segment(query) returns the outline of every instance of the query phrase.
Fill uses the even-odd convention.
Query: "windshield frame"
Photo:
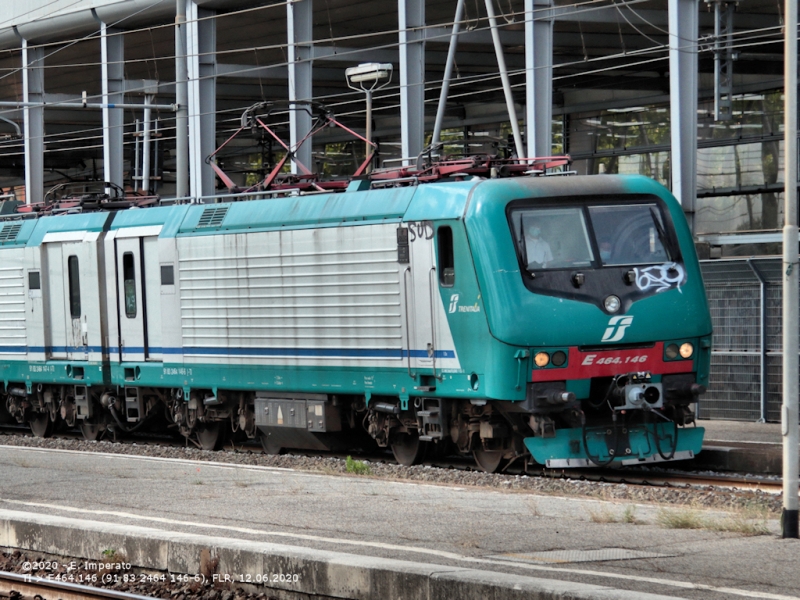
[[[663,264],[672,262],[681,263],[682,257],[675,228],[670,213],[662,199],[654,195],[644,194],[622,195],[568,196],[524,199],[511,202],[505,207],[508,224],[518,261],[523,271],[529,274],[562,271],[572,271],[584,269],[628,269],[644,265]],[[588,237],[591,260],[562,266],[541,266],[531,269],[525,254],[526,248],[521,229],[523,223],[521,215],[527,210],[542,209],[561,209],[579,209],[584,230]],[[635,207],[638,206],[649,208],[655,227],[656,237],[664,251],[665,256],[664,260],[605,262],[601,257],[600,243],[590,209],[604,207]]]

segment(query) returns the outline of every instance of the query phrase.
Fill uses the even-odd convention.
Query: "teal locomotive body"
[[[480,467],[491,472],[513,459],[555,467],[634,463],[689,458],[701,449],[703,429],[694,427],[692,406],[708,384],[711,324],[694,247],[679,204],[663,187],[643,177],[517,177],[371,189],[369,181],[353,181],[345,192],[204,205],[189,205],[2,221],[0,258],[6,267],[6,319],[0,321],[6,411],[44,436],[58,420],[79,428],[90,438],[143,428],[158,417],[210,449],[232,433],[260,439],[268,452],[289,448],[332,449],[371,445],[391,448],[399,462],[412,465],[430,451],[473,454]]]

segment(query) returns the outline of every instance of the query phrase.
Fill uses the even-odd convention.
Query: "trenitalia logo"
[[[607,328],[600,342],[616,342],[622,340],[625,334],[626,329],[632,324],[633,316],[615,316],[610,318]]]
[[[459,294],[452,294],[450,300],[449,311],[447,312],[451,313],[455,313],[456,311],[459,298]]]

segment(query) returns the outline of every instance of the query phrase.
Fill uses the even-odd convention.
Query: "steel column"
[[[287,3],[288,59],[289,102],[308,101],[312,100],[312,79],[313,7],[312,0],[295,0]],[[297,150],[297,144],[311,131],[312,115],[304,110],[292,110],[289,115],[290,127],[290,148],[296,151],[296,159],[310,170],[314,171],[312,160],[312,148],[310,140]],[[303,173],[296,163],[291,163],[292,173]],[[297,108],[308,108],[303,105],[298,105]]]
[[[143,115],[143,145],[141,179],[138,188],[149,195],[151,188],[151,173],[150,169],[151,163],[151,128],[152,110],[145,107]],[[149,96],[147,101],[150,101]]]
[[[550,11],[545,9],[552,8],[552,0],[525,0],[525,50],[526,72],[526,137],[528,157],[552,155],[552,108],[553,22]]]
[[[101,59],[102,101],[103,105],[123,103],[124,98],[124,37],[101,21]],[[106,107],[102,109],[103,135],[103,152],[104,180],[123,187],[123,152],[124,112]]]
[[[26,203],[42,202],[44,195],[44,183],[43,179],[44,167],[44,108],[27,106],[23,109],[24,121],[25,175],[26,195]],[[29,48],[27,40],[22,38],[23,86],[23,101],[33,103],[43,102],[44,94],[44,49],[40,47],[36,48]]]
[[[784,139],[785,207],[785,225],[783,229],[783,287],[782,306],[783,310],[782,371],[783,385],[782,410],[783,464],[783,508],[781,516],[782,538],[798,538],[800,531],[798,520],[798,493],[800,461],[798,446],[800,439],[800,428],[798,424],[798,314],[800,310],[798,303],[799,292],[798,288],[800,264],[798,260],[798,195],[797,191],[798,175],[798,121],[797,117],[798,67],[798,4],[797,0],[785,0],[784,63],[785,92],[784,97]]]
[[[205,162],[205,158],[214,152],[216,144],[216,19],[211,18],[216,12],[199,8],[196,1],[189,0],[187,7],[187,45],[188,51],[187,64],[188,86],[189,170],[189,193],[194,198],[213,195],[216,181],[214,172]]]
[[[188,179],[189,175],[188,112],[187,108],[188,98],[186,47],[186,9],[191,0],[176,0],[175,39],[176,102],[177,106],[175,131],[176,143],[176,161],[175,174],[176,184],[175,193],[177,198],[186,198],[189,193]]]
[[[690,226],[693,232],[696,196],[697,120],[698,74],[698,0],[669,0],[669,32],[670,54],[669,60],[671,121],[671,169],[672,191],[681,204]]]
[[[404,159],[404,165],[414,164],[416,158],[422,151],[424,144],[425,123],[424,104],[425,58],[424,30],[425,20],[425,7],[424,0],[398,0],[399,52],[400,83],[401,133],[401,152]]]
[[[768,392],[767,379],[767,346],[766,342],[767,328],[766,295],[766,279],[753,262],[752,258],[748,258],[747,263],[755,275],[759,282],[759,287],[760,333],[759,337],[760,343],[759,353],[760,357],[760,415],[759,422],[766,423],[767,415],[767,396]]]

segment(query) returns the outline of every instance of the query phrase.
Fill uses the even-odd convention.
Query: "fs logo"
[[[626,329],[632,324],[633,316],[615,316],[610,318],[607,328],[600,342],[616,342],[622,340],[625,334]]]
[[[455,313],[457,309],[457,306],[459,298],[459,294],[452,294],[450,300],[449,311],[447,312],[451,313]]]

